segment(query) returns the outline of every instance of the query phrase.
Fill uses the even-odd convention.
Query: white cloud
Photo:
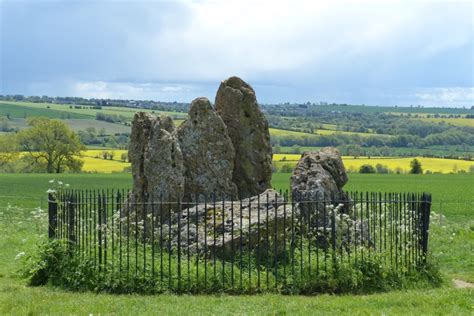
[[[111,82],[99,81],[94,81],[90,82],[78,82],[72,85],[72,94],[89,98],[103,98],[126,99],[144,99],[167,100],[182,100],[182,96],[185,96],[199,89],[191,85],[152,83]]]
[[[441,105],[450,105],[458,103],[469,104],[474,105],[474,87],[462,88],[464,87],[447,87],[443,88],[422,89],[414,95],[421,100]]]
[[[0,93],[48,94],[53,95],[80,95],[88,97],[103,97],[190,101],[200,95],[213,96],[220,81],[232,75],[238,75],[256,87],[262,87],[258,98],[263,102],[319,101],[321,97],[326,101],[373,104],[391,104],[409,96],[408,104],[429,99],[429,93],[417,87],[473,87],[473,59],[474,25],[472,1],[373,0],[291,1],[267,1],[249,0],[168,2],[154,1],[105,1],[95,0],[59,4],[48,1],[10,1],[1,8],[1,41],[10,44],[2,46],[0,62]]]
[[[469,19],[459,19],[460,8],[455,5],[446,7],[442,2],[412,1],[333,1],[329,2],[317,1],[201,1],[186,4],[188,14],[180,24],[164,25],[148,44],[157,58],[150,69],[156,68],[156,76],[178,80],[219,80],[232,74],[236,74],[251,79],[269,78],[269,74],[280,74],[279,81],[291,81],[296,77],[318,75],[318,71],[340,71],[339,66],[351,71],[362,61],[382,65],[385,69],[395,67],[400,60],[415,62],[465,44],[472,40],[472,30],[468,29]],[[371,73],[370,66],[362,71]]]

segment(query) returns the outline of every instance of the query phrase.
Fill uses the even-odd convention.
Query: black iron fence
[[[89,269],[110,280],[133,280],[150,284],[163,290],[187,292],[226,290],[233,292],[255,292],[272,289],[295,288],[342,273],[351,267],[368,267],[372,264],[395,273],[413,271],[425,262],[428,250],[428,238],[431,194],[350,192],[344,200],[327,199],[290,198],[285,194],[268,191],[257,197],[236,201],[221,199],[214,195],[196,198],[196,202],[185,202],[169,197],[141,197],[124,190],[66,190],[49,194],[49,238],[65,242],[71,257],[81,260]]]

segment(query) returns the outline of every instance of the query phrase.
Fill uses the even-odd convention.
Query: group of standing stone
[[[306,203],[312,201],[346,200],[345,194],[342,190],[347,178],[340,154],[335,148],[324,148],[318,152],[307,152],[302,155],[291,177],[291,191],[295,204],[290,213],[287,209],[287,201],[271,188],[272,164],[272,152],[268,122],[259,108],[253,88],[238,77],[231,77],[220,84],[213,107],[207,98],[197,98],[191,104],[187,119],[177,128],[169,116],[158,117],[150,113],[138,112],[133,119],[129,156],[132,165],[133,189],[129,202],[136,207],[142,203],[163,201],[169,206],[159,215],[168,218],[163,229],[174,246],[181,240],[182,246],[209,252],[209,245],[214,244],[212,252],[222,253],[233,248],[237,242],[245,244],[258,245],[279,251],[290,220],[301,212],[303,220],[318,218],[312,225],[315,231],[329,224],[328,218],[319,216],[327,204]],[[202,202],[215,200],[219,201],[240,200],[239,210],[234,212],[233,202],[216,205]],[[274,240],[260,240],[262,231],[274,236]],[[179,207],[170,206],[177,201],[184,203]],[[349,204],[345,203],[343,211],[347,212]],[[184,221],[189,225],[179,225],[179,220]],[[146,218],[146,214],[141,214],[140,218]],[[232,233],[240,230],[240,235]],[[214,232],[205,237],[208,231]],[[215,220],[219,213],[219,221]]]
[[[187,118],[179,127],[175,127],[171,118],[166,116],[157,117],[149,113],[138,112],[133,119],[129,156],[132,166],[134,195],[139,202],[152,199],[156,201],[162,198],[167,201],[197,202],[213,194],[220,199],[241,199],[257,195],[271,187],[272,163],[272,151],[268,123],[258,105],[253,88],[238,77],[231,77],[222,82],[217,92],[214,108],[207,98],[197,98],[192,102]]]

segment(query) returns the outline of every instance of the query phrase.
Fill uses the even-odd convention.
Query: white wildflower
[[[54,180],[49,180],[49,183],[54,183],[56,181]]]
[[[21,257],[25,255],[25,252],[21,252],[19,253],[15,256],[15,260],[17,260],[21,258]]]
[[[58,181],[59,186],[60,185],[63,185],[63,182],[62,181]]]

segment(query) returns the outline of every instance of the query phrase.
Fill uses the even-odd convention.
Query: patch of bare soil
[[[463,281],[464,280],[453,279],[453,281],[455,288],[474,288],[474,284],[469,282]]]

